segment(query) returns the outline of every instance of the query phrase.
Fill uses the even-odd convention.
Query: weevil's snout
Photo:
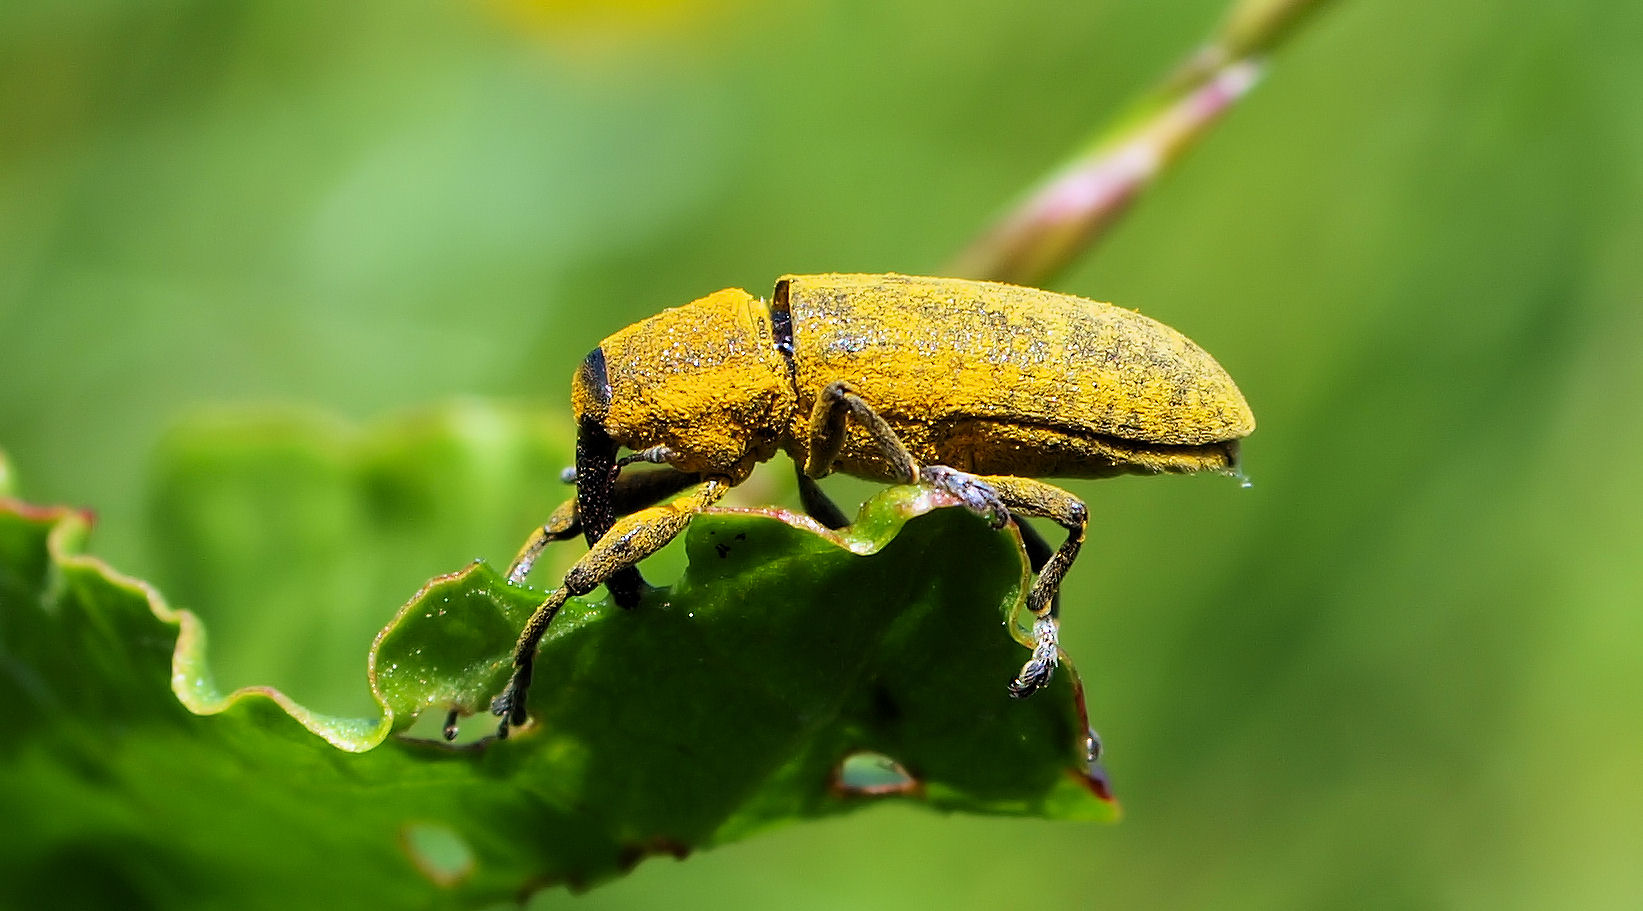
[[[1223,473],[1239,482],[1240,487],[1247,489],[1253,486],[1253,482],[1244,470],[1242,461],[1241,443],[1238,439],[1226,442],[1223,447],[1226,454],[1226,466],[1223,470]]]

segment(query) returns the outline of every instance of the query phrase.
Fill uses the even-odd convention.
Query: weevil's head
[[[574,376],[572,401],[581,434],[589,448],[604,444],[613,456],[617,446],[637,450],[663,445],[673,452],[668,464],[685,472],[727,477],[735,484],[745,479],[756,463],[772,456],[797,404],[786,362],[774,344],[770,312],[763,302],[739,289],[726,289],[681,307],[673,308],[616,332],[590,353]]]

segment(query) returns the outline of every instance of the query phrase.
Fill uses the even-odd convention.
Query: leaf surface
[[[314,713],[269,686],[222,692],[206,665],[205,627],[194,614],[171,608],[152,587],[79,553],[91,523],[85,512],[0,500],[0,698],[14,708],[13,734],[0,742],[0,800],[13,818],[0,842],[7,891],[20,900],[262,905],[310,899],[393,905],[443,898],[461,906],[522,895],[544,885],[591,886],[654,854],[682,855],[786,822],[841,813],[887,799],[916,801],[941,810],[1109,820],[1116,810],[1086,752],[1087,724],[1071,667],[1031,700],[1011,701],[1004,685],[1028,653],[1011,633],[1024,574],[1018,541],[920,488],[892,488],[869,502],[853,527],[837,535],[780,509],[714,511],[688,530],[684,576],[628,612],[599,600],[572,600],[545,637],[532,694],[532,723],[503,742],[487,737],[493,720],[481,710],[505,679],[512,642],[541,593],[509,585],[484,562],[432,580],[392,617],[367,657],[376,714]],[[449,710],[473,713],[457,746],[437,740],[438,721]],[[890,785],[856,780],[862,762],[895,769]]]

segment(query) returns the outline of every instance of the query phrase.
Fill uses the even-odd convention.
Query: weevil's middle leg
[[[834,530],[845,528],[850,524],[850,520],[835,502],[824,492],[813,478],[806,474],[802,467],[795,464],[800,500],[805,512],[826,528]]]
[[[892,427],[859,395],[842,382],[833,382],[824,388],[811,412],[808,458],[801,474],[800,492],[806,508],[816,515],[813,505],[825,511],[821,504],[826,499],[813,484],[806,486],[803,475],[813,479],[828,475],[845,442],[845,419],[853,418],[868,431],[889,466],[891,481],[908,484],[921,482],[953,494],[973,511],[988,518],[995,528],[1001,528],[1009,522],[1008,511],[990,486],[977,476],[942,465],[920,465]],[[836,507],[827,518],[848,524]]]
[[[571,596],[585,594],[662,548],[687,527],[694,516],[723,497],[731,485],[722,479],[710,479],[669,503],[643,509],[617,519],[603,537],[568,571],[561,586],[552,592],[529,618],[514,651],[514,673],[505,691],[492,702],[491,711],[502,718],[497,735],[506,738],[509,727],[522,725],[526,719],[526,696],[530,685],[536,650],[551,621]]]
[[[890,466],[892,480],[906,484],[917,482],[919,473],[917,463],[893,429],[867,402],[844,383],[836,381],[825,387],[816,402],[811,414],[809,449],[803,473],[811,478],[821,478],[830,473],[845,441],[845,419],[851,416],[871,434]]]

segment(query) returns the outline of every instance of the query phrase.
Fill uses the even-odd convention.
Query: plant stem
[[[1305,16],[1329,0],[1236,0],[1214,35],[1156,86],[1093,136],[1083,149],[1034,188],[947,266],[945,274],[1034,285],[1044,284],[1105,233],[1153,179],[1197,141],[1261,79],[1268,56]]]

